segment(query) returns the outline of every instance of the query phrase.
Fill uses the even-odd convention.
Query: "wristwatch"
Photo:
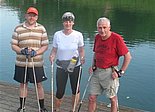
[[[85,60],[85,58],[83,57],[79,58],[82,60]]]
[[[117,73],[119,78],[124,75],[125,71],[121,70],[117,71]]]

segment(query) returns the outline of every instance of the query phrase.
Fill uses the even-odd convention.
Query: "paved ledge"
[[[5,83],[6,82],[0,82],[0,112],[16,112],[16,111],[19,106],[19,89],[18,85]],[[29,88],[28,91],[28,96],[26,100],[26,112],[38,112],[38,109],[36,97],[35,88]],[[65,96],[64,101],[61,107],[61,112],[69,112],[69,111],[71,107],[71,98],[67,96]],[[51,94],[49,92],[45,92],[45,107],[49,110],[47,111],[51,112]],[[110,112],[110,109],[106,107],[106,104],[102,102],[98,102],[97,112]],[[120,109],[119,112],[147,112],[145,111],[131,108],[127,107],[121,106],[118,108]],[[88,102],[86,99],[85,101],[83,101],[80,111],[81,112],[87,112],[87,108]]]

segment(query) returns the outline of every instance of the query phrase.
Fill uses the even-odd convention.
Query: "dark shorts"
[[[25,71],[25,67],[20,67],[15,65],[15,69],[14,80],[20,83],[24,83]],[[34,68],[35,70],[36,81],[37,83],[47,80],[47,76],[46,78],[43,67],[36,67]],[[34,83],[34,76],[33,69],[31,68],[27,68],[26,81],[27,82]]]

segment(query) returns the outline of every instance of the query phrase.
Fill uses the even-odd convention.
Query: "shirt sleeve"
[[[117,52],[119,56],[122,56],[128,53],[129,51],[125,43],[124,39],[120,36],[119,36],[117,40],[117,51],[119,52]]]
[[[16,31],[16,29],[15,29],[12,35],[11,44],[14,45],[18,45],[18,33]]]
[[[44,46],[49,44],[49,42],[46,30],[43,26],[43,31],[42,38],[41,45]]]
[[[57,48],[58,47],[57,40],[57,31],[54,35],[53,40],[53,47]]]
[[[80,47],[84,46],[83,36],[82,33],[79,32],[79,40],[78,47]]]

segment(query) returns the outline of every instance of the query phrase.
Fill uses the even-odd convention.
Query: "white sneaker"
[[[111,107],[111,103],[110,102],[107,106],[109,109]]]
[[[22,110],[22,108],[18,108],[17,111],[18,112],[25,112],[25,106]]]

